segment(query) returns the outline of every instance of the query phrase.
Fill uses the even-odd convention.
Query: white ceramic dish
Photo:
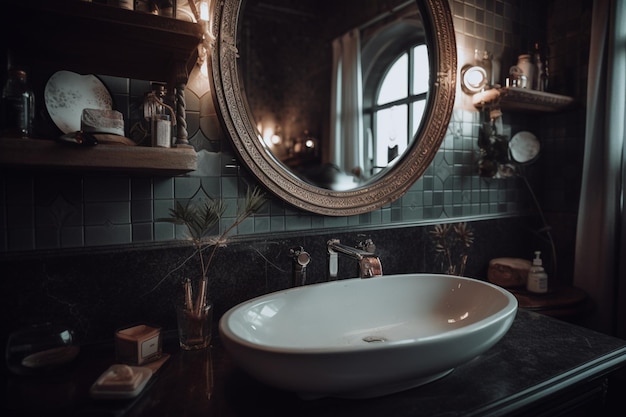
[[[116,375],[116,368],[121,365],[112,365],[102,374],[90,388],[90,394],[93,399],[127,399],[136,397],[145,387],[153,374],[152,370],[146,367],[134,366],[127,367],[131,374],[128,380],[120,380]]]
[[[44,89],[44,96],[46,108],[55,125],[65,134],[78,131],[81,127],[81,117],[83,109],[87,108],[91,109],[112,110],[112,98],[106,86],[94,75],[82,75],[69,71],[63,70],[57,72],[50,77]]]
[[[363,279],[350,279],[306,286],[273,293],[239,304],[228,311],[221,319],[219,328],[225,347],[240,366],[260,381],[279,388],[296,392],[303,398],[309,399],[327,396],[350,398],[375,397],[416,387],[443,377],[456,367],[487,351],[505,335],[514,320],[518,303],[510,292],[487,282],[457,276],[433,274],[405,274]]]
[[[513,136],[509,143],[509,148],[512,159],[519,163],[527,163],[533,161],[538,156],[540,149],[540,143],[536,136],[532,133],[527,131],[520,131]]]

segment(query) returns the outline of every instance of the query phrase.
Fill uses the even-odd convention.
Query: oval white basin
[[[328,396],[351,398],[375,397],[415,387],[445,376],[457,366],[483,353],[501,339],[511,326],[517,310],[517,301],[510,292],[489,283],[469,278],[436,274],[402,274],[363,279],[351,279],[311,285],[268,294],[242,303],[232,308],[221,318],[219,328],[224,346],[239,366],[260,381],[278,388],[295,392],[307,399]]]

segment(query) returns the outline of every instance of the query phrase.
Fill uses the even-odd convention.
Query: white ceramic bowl
[[[379,396],[415,387],[443,377],[456,367],[486,351],[501,339],[511,326],[517,310],[517,301],[511,293],[490,283],[469,278],[435,274],[405,274],[363,279],[350,279],[294,288],[265,295],[242,303],[232,308],[221,318],[219,327],[223,343],[238,365],[258,380],[278,388],[296,392],[304,399],[331,396],[349,398],[363,398]]]

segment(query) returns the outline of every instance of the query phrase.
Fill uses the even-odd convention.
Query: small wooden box
[[[118,330],[115,335],[115,340],[116,358],[118,362],[134,365],[140,365],[157,359],[161,357],[162,351],[161,329],[146,325],[138,325],[126,329]]]

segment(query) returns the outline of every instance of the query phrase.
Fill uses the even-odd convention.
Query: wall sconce
[[[483,66],[467,64],[461,68],[461,86],[463,91],[467,94],[473,95],[483,90],[489,83],[488,74],[485,68],[481,67]]]

